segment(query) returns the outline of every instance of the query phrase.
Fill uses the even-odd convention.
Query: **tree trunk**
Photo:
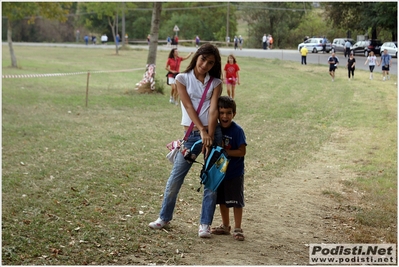
[[[150,92],[155,90],[155,82],[156,56],[157,52],[158,40],[160,22],[162,7],[162,2],[155,2],[154,5],[152,15],[151,31],[150,36],[150,41],[147,60],[146,71],[143,78],[140,82],[136,84],[136,89],[140,92]]]
[[[12,66],[13,68],[17,68],[17,60],[13,49],[12,38],[12,29],[10,20],[8,20],[7,38],[11,58]]]
[[[114,18],[114,23],[111,23],[111,19],[112,18],[108,17],[108,22],[111,28],[113,36],[115,43],[116,51],[116,55],[118,55],[118,43],[116,38],[115,27],[114,28],[115,23],[115,19]]]

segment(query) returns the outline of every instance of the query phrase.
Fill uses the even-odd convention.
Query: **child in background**
[[[369,79],[372,80],[373,78],[373,71],[375,67],[378,63],[377,61],[377,57],[375,56],[373,51],[370,51],[369,56],[368,56],[366,61],[365,62],[365,66],[368,62],[369,64],[370,75]]]
[[[227,86],[227,92],[228,96],[234,99],[235,95],[235,88],[236,84],[240,85],[239,74],[238,72],[240,69],[238,65],[234,56],[229,54],[228,58],[227,63],[224,68],[224,72],[225,82]]]
[[[246,153],[246,138],[243,129],[236,123],[233,120],[236,114],[236,103],[232,98],[225,96],[221,96],[218,101],[219,113],[219,123],[222,129],[223,143],[224,148],[230,158],[230,162],[227,168],[226,174],[224,179],[217,190],[216,204],[220,204],[220,211],[222,219],[222,224],[219,226],[211,229],[211,233],[216,235],[225,234],[230,234],[231,226],[230,227],[229,208],[233,207],[235,229],[234,227],[233,236],[235,240],[242,241],[244,240],[244,235],[241,226],[244,203],[244,157]]]

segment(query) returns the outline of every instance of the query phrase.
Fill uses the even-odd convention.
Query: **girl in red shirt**
[[[227,63],[224,68],[224,72],[225,82],[227,86],[227,92],[228,96],[234,99],[235,95],[235,86],[236,84],[240,85],[239,74],[238,72],[240,69],[236,61],[236,59],[233,55],[229,55],[228,58]]]
[[[179,57],[177,48],[173,48],[170,52],[166,64],[166,68],[165,68],[168,72],[167,77],[169,86],[171,84],[170,103],[173,104],[177,105],[179,104],[177,88],[175,82],[175,77],[179,74],[181,61],[188,59],[192,54],[192,52],[190,53],[185,57]]]

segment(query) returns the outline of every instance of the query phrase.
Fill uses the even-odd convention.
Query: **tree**
[[[332,20],[334,26],[350,29],[361,30],[366,32],[371,29],[371,39],[377,39],[377,34],[378,30],[385,29],[389,30],[392,35],[392,40],[396,41],[397,33],[397,2],[324,2],[323,5],[329,18]]]
[[[13,22],[20,20],[26,17],[29,17],[29,23],[34,23],[35,18],[38,16],[42,16],[49,19],[55,19],[64,22],[67,20],[67,16],[69,12],[69,9],[72,3],[64,2],[2,2],[2,16],[7,18],[7,40],[11,57],[12,67],[17,68],[17,60],[14,51],[12,41],[12,32]]]
[[[146,71],[142,80],[142,81],[137,84],[136,90],[143,89],[145,92],[149,88],[151,90],[155,90],[155,76],[156,62],[156,58],[158,43],[159,28],[160,24],[162,7],[162,2],[154,2],[153,10],[152,15],[151,30],[150,37],[150,41],[147,60]]]
[[[133,8],[135,7],[134,3],[129,2],[125,3],[117,2],[88,2],[82,4],[79,8],[85,9],[89,12],[93,12],[98,19],[101,20],[104,18],[106,19],[109,26],[110,26],[113,37],[115,41],[115,49],[117,55],[119,54],[118,51],[117,33],[115,28],[117,23],[118,15],[123,9],[128,7]],[[89,26],[91,21],[86,21]]]
[[[291,38],[291,31],[297,28],[304,16],[306,11],[312,9],[311,3],[293,2],[243,2],[238,6],[242,11],[242,17],[248,24],[248,40],[247,44],[252,47],[256,47],[260,48],[262,43],[261,40],[263,34],[272,34],[274,41],[274,45],[281,48],[291,46],[298,41]]]

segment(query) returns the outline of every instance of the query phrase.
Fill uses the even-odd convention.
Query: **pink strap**
[[[197,109],[197,113],[198,115],[200,111],[205,100],[207,92],[208,91],[211,84],[213,80],[213,77],[209,77],[211,78],[209,79],[206,87],[202,96],[201,100]],[[192,122],[189,127],[183,139],[185,141],[187,141],[188,138],[191,133],[191,132],[194,127],[194,123]]]

